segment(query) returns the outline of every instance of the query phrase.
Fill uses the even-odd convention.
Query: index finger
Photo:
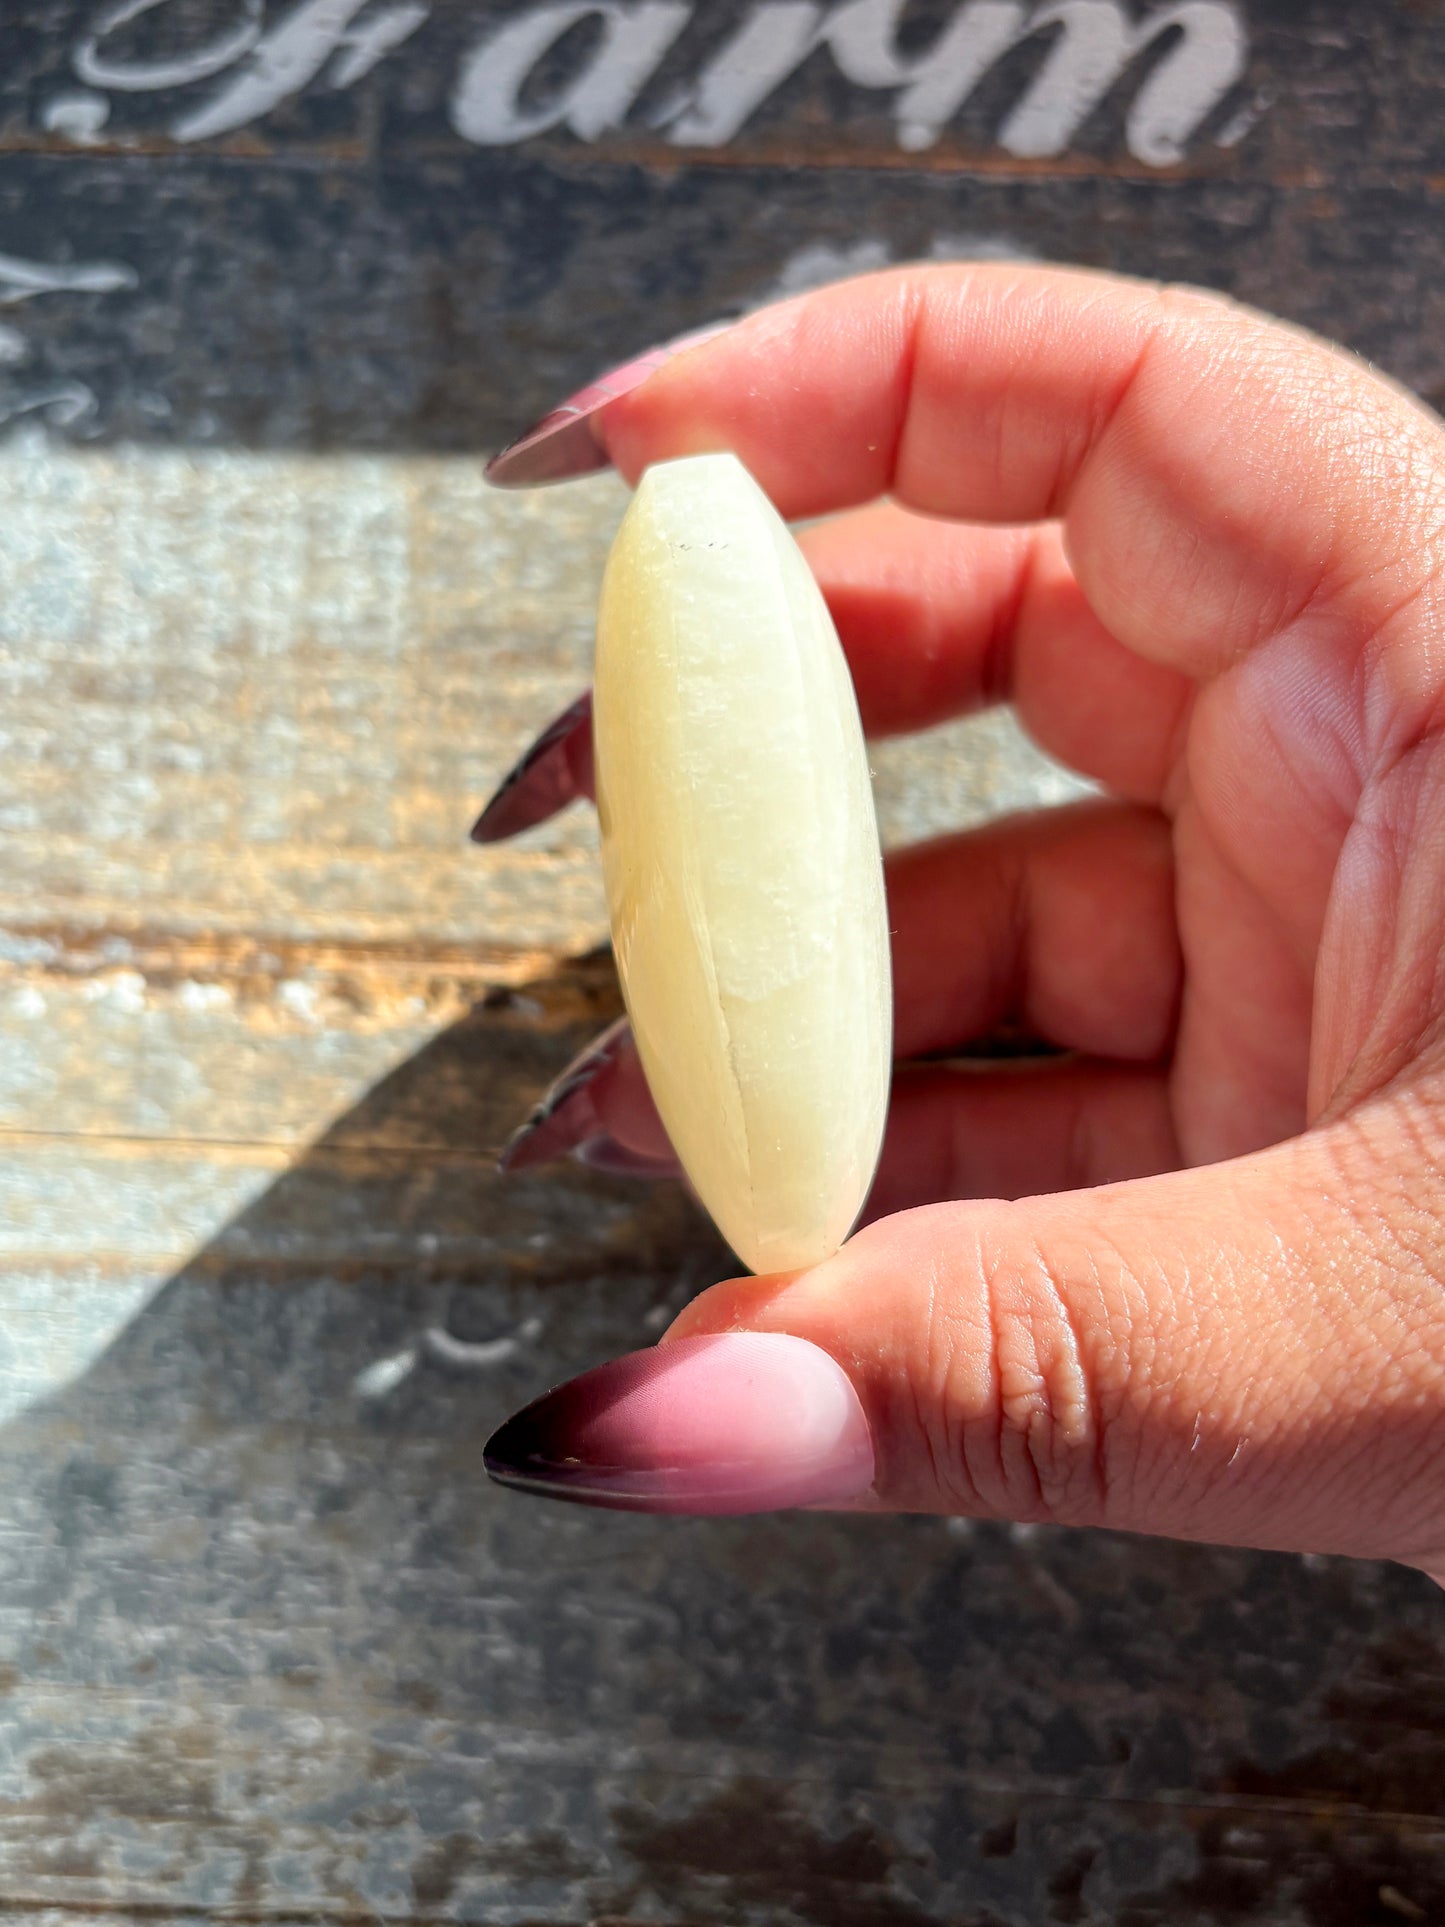
[[[1348,355],[1210,295],[1064,270],[982,264],[906,268],[835,285],[760,312],[666,366],[607,410],[599,426],[615,464],[632,479],[650,462],[718,448],[735,450],[789,518],[812,516],[887,494],[926,514],[1010,523],[1062,517],[1074,569],[1094,610],[1127,647],[1197,677],[1210,676],[1306,611],[1339,616],[1361,635],[1384,626],[1441,564],[1440,439],[1432,417]]]

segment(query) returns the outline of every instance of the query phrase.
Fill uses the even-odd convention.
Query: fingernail
[[[604,1132],[575,1146],[570,1154],[585,1166],[607,1175],[642,1179],[653,1182],[682,1177],[682,1167],[675,1158],[655,1156],[633,1149]]]
[[[729,320],[686,333],[629,360],[584,387],[522,433],[488,463],[483,475],[490,484],[501,487],[529,487],[572,479],[608,467],[609,458],[591,425],[599,410],[634,389],[672,357],[723,332],[734,324]]]
[[[592,700],[590,690],[555,718],[511,769],[480,814],[470,833],[472,840],[486,844],[504,840],[548,819],[578,797],[593,797]]]
[[[591,1087],[599,1073],[633,1045],[626,1016],[615,1020],[566,1066],[504,1147],[497,1162],[501,1171],[513,1171],[562,1157],[609,1135],[596,1109]]]
[[[779,1333],[728,1333],[684,1339],[619,1359],[564,1384],[505,1422],[484,1449],[485,1470],[499,1484],[568,1501],[621,1510],[707,1515],[738,1514],[840,1504],[863,1495],[874,1479],[874,1453],[863,1408],[846,1374],[829,1354],[805,1340]]]

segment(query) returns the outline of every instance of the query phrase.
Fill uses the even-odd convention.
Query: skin
[[[668,1336],[746,1329],[801,1335],[837,1357],[861,1395],[875,1436],[879,1507],[1096,1525],[1243,1544],[1390,1557],[1445,1576],[1445,435],[1437,419],[1348,355],[1209,295],[1069,272],[980,265],[908,269],[844,283],[765,311],[674,361],[607,411],[600,432],[624,475],[681,454],[733,448],[789,518],[828,517],[803,538],[848,650],[869,730],[887,734],[1009,699],[1039,743],[1104,787],[1099,801],[998,824],[902,854],[889,868],[900,1056],[945,1050],[1008,1016],[1074,1053],[1044,1065],[987,1070],[921,1066],[900,1076],[870,1224],[809,1273],[729,1281],[694,1301]],[[656,1133],[623,1072],[597,1098],[623,1142]]]

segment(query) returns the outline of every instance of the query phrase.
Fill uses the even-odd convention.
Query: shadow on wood
[[[89,1371],[0,1431],[0,1693],[6,1694],[0,1835],[7,1912],[51,1906],[274,1921],[372,1916],[564,1923],[598,1919],[897,1927],[1045,1920],[1347,1922],[1434,1917],[1445,1904],[1445,1663],[1437,1602],[1424,1582],[1387,1569],[953,1522],[818,1517],[700,1522],[596,1516],[492,1490],[478,1467],[482,1439],[503,1414],[556,1378],[652,1338],[674,1309],[731,1263],[676,1188],[641,1191],[569,1167],[502,1182],[488,1155],[549,1076],[616,1007],[609,964],[593,957],[482,1003],[384,1080],[170,1281]]]

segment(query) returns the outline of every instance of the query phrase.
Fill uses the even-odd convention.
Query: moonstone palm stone
[[[594,726],[603,862],[615,955],[643,1069],[665,1128],[694,1188],[740,1259],[760,1273],[807,1266],[831,1254],[849,1233],[874,1176],[887,1105],[891,1050],[891,983],[881,859],[865,746],[851,679],[829,613],[797,544],[763,492],[733,455],[704,455],[658,465],[644,475],[621,526],[605,572],[598,626]]]

